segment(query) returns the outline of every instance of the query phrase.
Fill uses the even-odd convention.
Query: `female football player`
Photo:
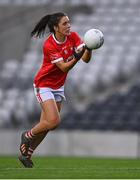
[[[42,110],[41,113],[40,120],[37,125],[36,125],[30,130],[22,133],[21,138],[20,150],[21,154],[19,157],[19,159],[25,167],[29,168],[33,167],[33,163],[31,159],[31,156],[36,148],[44,138],[49,131],[54,129],[59,126],[60,122],[61,122],[60,117],[61,104],[65,99],[64,90],[64,86],[67,74],[76,64],[80,59],[87,63],[91,60],[92,51],[87,48],[79,36],[76,32],[71,32],[71,28],[70,21],[68,17],[65,13],[59,12],[58,13],[50,14],[43,17],[36,25],[31,33],[31,36],[38,37],[45,35],[47,27],[50,33],[44,43],[43,48],[43,61],[42,65],[40,69],[36,75],[34,81],[34,88],[35,94],[37,99],[40,104]]]

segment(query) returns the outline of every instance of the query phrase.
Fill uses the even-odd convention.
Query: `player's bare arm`
[[[84,47],[82,48],[78,51],[74,52],[73,57],[73,59],[69,60],[71,61],[65,62],[63,60],[56,63],[56,64],[63,72],[67,72],[71,69],[72,69],[75,64],[81,59],[85,51],[85,48]]]
[[[91,59],[92,54],[92,50],[89,50],[85,49],[85,51],[82,57],[82,60],[86,63],[88,63]]]
[[[60,69],[64,72],[68,72],[69,70],[73,68],[73,66],[80,60],[78,60],[75,58],[72,59],[72,60],[68,62],[64,62],[63,60],[56,63],[57,67]]]
[[[85,50],[81,58],[85,63],[88,63],[91,59],[92,54],[92,50],[88,49],[85,48]],[[81,48],[76,51],[80,52],[82,51],[82,48]]]

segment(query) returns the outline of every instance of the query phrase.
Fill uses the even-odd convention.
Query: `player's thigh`
[[[59,113],[61,109],[61,102],[55,102],[55,101],[54,99],[50,99],[42,103],[41,104],[42,109],[41,114],[40,121],[56,121],[54,120],[58,121],[57,120],[59,121],[60,119],[60,115]]]

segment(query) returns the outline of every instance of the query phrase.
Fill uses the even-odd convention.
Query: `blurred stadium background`
[[[38,120],[40,113],[40,109],[33,92],[32,84],[34,76],[41,64],[42,56],[42,45],[43,39],[30,39],[30,32],[38,20],[45,14],[59,11],[63,11],[67,13],[71,19],[72,30],[77,31],[82,37],[86,31],[91,28],[95,28],[99,29],[104,33],[105,39],[105,43],[103,47],[93,52],[93,58],[89,64],[85,64],[80,61],[69,74],[66,85],[66,90],[67,102],[65,102],[62,112],[62,123],[58,129],[50,133],[46,139],[41,145],[36,152],[37,155],[72,155],[95,156],[130,157],[138,158],[140,155],[140,139],[139,135],[140,127],[140,82],[139,78],[140,72],[140,52],[139,48],[140,40],[140,0],[59,0],[55,1],[51,0],[0,0],[0,96],[0,154],[17,154],[20,140],[20,133],[25,129],[31,128]]]

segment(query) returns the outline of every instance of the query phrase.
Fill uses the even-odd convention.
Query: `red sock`
[[[31,139],[36,136],[32,133],[32,130],[31,130],[27,132],[26,132],[25,136],[27,136],[25,137]]]
[[[34,151],[32,148],[29,148],[27,154],[27,158],[29,158],[30,159]]]

